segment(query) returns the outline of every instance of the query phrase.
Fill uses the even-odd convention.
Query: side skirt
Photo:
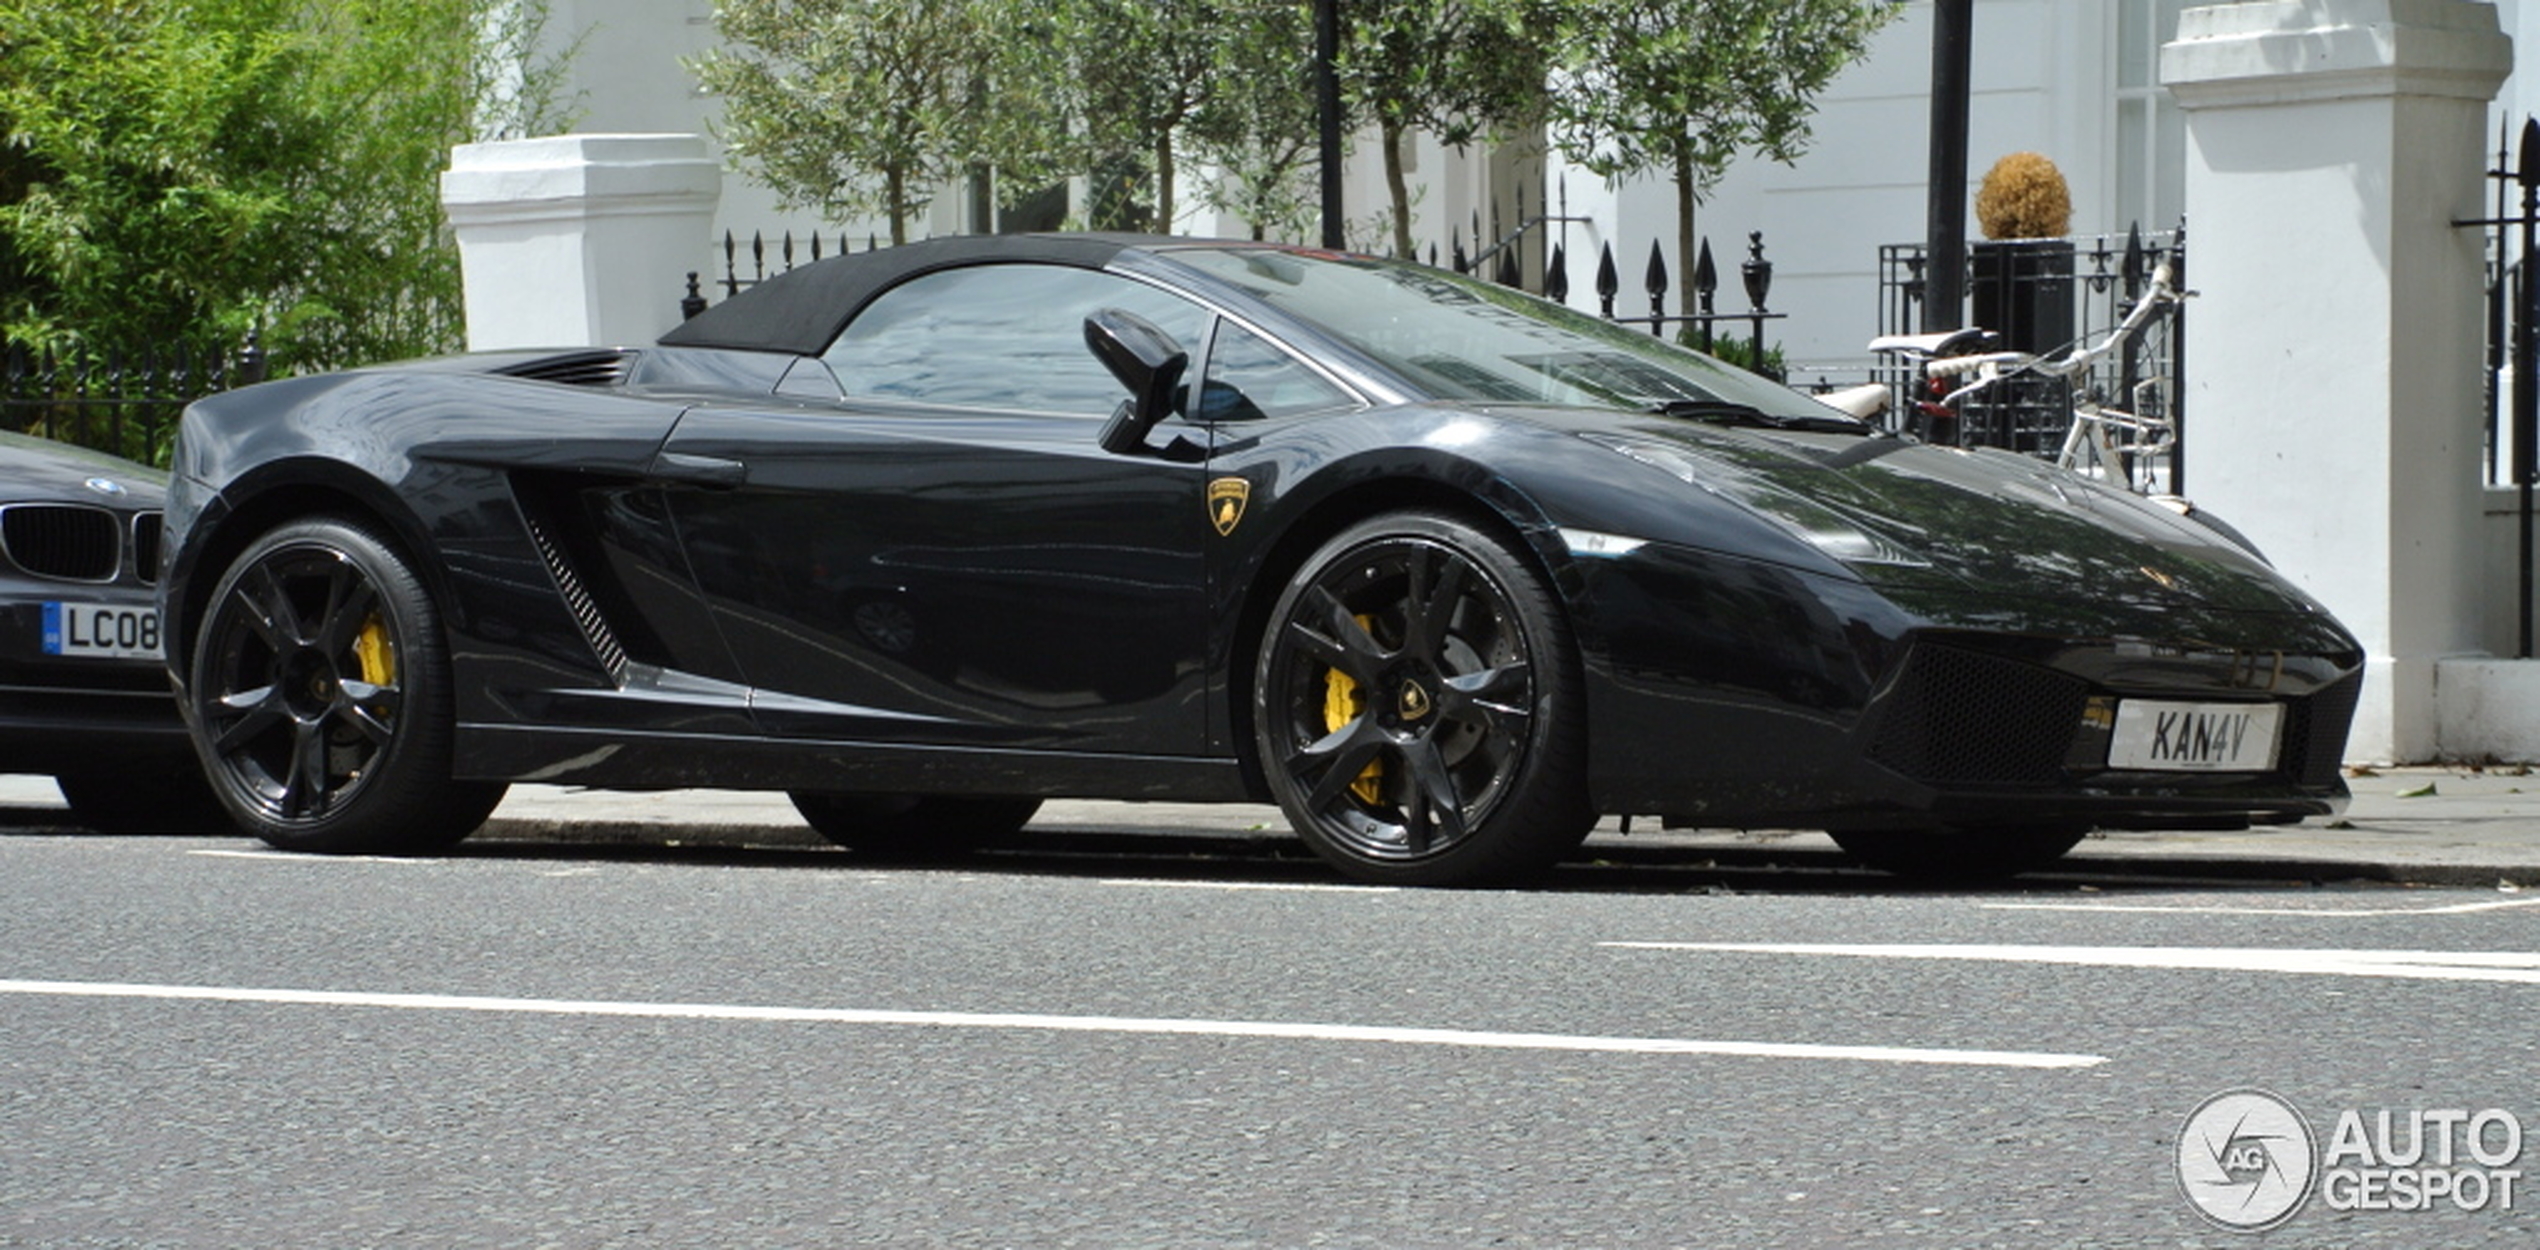
[[[461,723],[454,771],[463,779],[575,785],[606,789],[708,788],[750,790],[817,790],[1218,802],[1253,801],[1239,765],[1233,758],[1124,756],[640,732],[569,730]]]

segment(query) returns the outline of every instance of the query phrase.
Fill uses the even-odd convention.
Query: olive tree
[[[1550,136],[1569,158],[1608,178],[1655,173],[1671,180],[1677,201],[1677,273],[1690,301],[1696,205],[1742,153],[1788,162],[1802,154],[1810,141],[1814,99],[1843,68],[1863,57],[1869,38],[1895,14],[1887,0],[1572,0],[1562,8],[1559,63],[1563,83],[1551,96]]]
[[[778,193],[789,207],[811,209],[832,220],[870,214],[888,217],[893,243],[907,242],[909,221],[929,207],[939,187],[993,166],[1017,182],[1031,170],[1063,164],[1066,139],[1053,106],[1028,86],[1029,71],[1052,36],[1048,18],[1011,0],[720,0],[714,20],[726,44],[689,63],[703,85],[725,100],[719,135],[737,166]]]
[[[1318,211],[1316,184],[1310,176],[1318,150],[1318,114],[1312,83],[1314,49],[1309,6],[1290,0],[1253,0],[1228,13],[1229,37],[1222,46],[1223,77],[1192,121],[1192,142],[1197,157],[1216,166],[1220,173],[1202,192],[1211,206],[1244,217],[1256,238],[1304,236]]]
[[[1366,0],[1345,6],[1340,65],[1343,88],[1361,122],[1376,128],[1392,219],[1393,248],[1398,255],[1412,255],[1411,202],[1402,146],[1413,131],[1424,132],[1453,148],[1496,139],[1537,117],[1544,106],[1547,62],[1556,29],[1547,17],[1560,6],[1535,0]]]

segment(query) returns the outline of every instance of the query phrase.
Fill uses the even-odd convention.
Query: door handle
[[[735,489],[745,484],[748,476],[746,463],[725,458],[664,451],[657,454],[649,476],[659,481],[718,490]]]

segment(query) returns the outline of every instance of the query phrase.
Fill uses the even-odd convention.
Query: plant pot
[[[1973,274],[1971,289],[1973,324],[2000,333],[2010,348],[2035,353],[2052,353],[2072,340],[2075,334],[2074,285],[2075,251],[2072,242],[2059,239],[1984,241],[1971,246]]]

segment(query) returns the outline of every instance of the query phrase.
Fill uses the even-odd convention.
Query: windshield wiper
[[[1840,416],[1792,416],[1769,413],[1755,406],[1731,401],[1704,399],[1670,399],[1647,402],[1643,410],[1660,415],[1697,420],[1717,425],[1828,433],[1864,433],[1874,428],[1864,423]]]

